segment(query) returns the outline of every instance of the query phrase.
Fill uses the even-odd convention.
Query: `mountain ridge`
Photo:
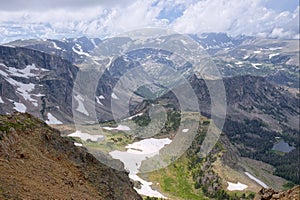
[[[1,171],[0,180],[0,196],[5,199],[43,198],[50,199],[54,198],[63,199],[67,198],[74,199],[133,199],[140,200],[142,199],[133,188],[133,183],[130,181],[126,172],[118,171],[110,168],[101,163],[95,158],[84,148],[75,146],[73,141],[69,138],[61,137],[57,130],[50,127],[42,121],[28,114],[14,113],[12,115],[0,115],[0,167]]]

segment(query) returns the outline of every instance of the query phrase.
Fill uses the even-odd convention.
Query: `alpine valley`
[[[0,46],[0,197],[4,199],[50,198],[89,199],[158,199],[162,198],[178,200],[197,199],[299,199],[300,148],[299,129],[299,40],[290,40],[263,38],[245,36],[231,37],[223,33],[207,33],[187,36],[205,51],[221,74],[226,96],[226,114],[223,127],[215,127],[221,134],[210,152],[203,157],[199,156],[201,147],[210,126],[214,123],[211,109],[214,104],[211,98],[209,85],[216,85],[220,80],[215,77],[203,77],[194,72],[195,66],[190,62],[174,58],[175,54],[163,49],[149,47],[160,47],[178,36],[170,35],[141,42],[146,48],[137,48],[127,52],[128,43],[138,43],[128,36],[104,39],[83,37],[58,40],[53,39],[37,40],[17,40]],[[182,135],[195,131],[194,137],[186,151],[167,166],[153,171],[143,172],[142,168],[147,154],[155,155],[173,142],[179,131]],[[196,102],[189,100],[188,105],[197,104],[197,116],[194,109],[182,114],[180,101],[171,88],[185,87],[178,76],[173,77],[170,68],[182,75],[196,96]],[[113,57],[106,57],[106,45],[116,46],[123,54]],[[197,124],[197,130],[179,129],[182,122],[188,124]],[[162,110],[166,115],[163,125],[153,117]],[[131,163],[126,159],[132,152],[138,155]],[[185,42],[179,40],[177,48],[185,48]],[[97,67],[99,63],[107,66],[103,72]],[[142,80],[148,84],[141,85],[137,80]],[[106,162],[113,163],[113,170]],[[150,132],[159,128],[155,135]]]

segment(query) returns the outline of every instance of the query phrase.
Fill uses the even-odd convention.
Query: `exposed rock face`
[[[3,46],[0,46],[0,95],[2,98],[3,103],[0,108],[0,113],[4,114],[13,112],[16,108],[15,103],[23,104],[26,111],[42,119],[47,120],[47,114],[50,113],[54,114],[61,122],[68,122],[72,121],[72,92],[74,81],[78,70],[79,69],[69,62],[58,57],[41,52],[35,50],[17,47],[15,48]]]
[[[299,128],[299,124],[298,115],[300,114],[299,105],[299,98],[296,98],[291,94],[283,89],[283,88],[270,83],[266,79],[262,77],[251,76],[247,75],[247,76],[232,77],[223,79],[227,97],[226,96],[227,106],[227,113],[233,120],[242,120],[246,118],[258,118],[267,123],[273,125],[272,129],[281,129],[278,125],[274,126],[280,121],[284,125],[297,129]],[[210,95],[205,81],[194,76],[189,80],[199,99],[200,110],[204,113],[210,114],[210,106],[206,106],[211,104],[210,99]]]
[[[299,200],[300,198],[300,186],[298,185],[291,189],[286,191],[281,192],[275,191],[271,188],[267,189],[266,188],[262,188],[255,197],[254,200]]]
[[[40,120],[28,114],[15,113],[10,115],[0,116],[0,199],[81,199],[126,200],[130,199],[135,200],[140,200],[141,198],[133,188],[133,183],[130,181],[127,173],[114,170],[102,164],[82,147],[76,147],[72,139],[61,137],[58,131],[48,126]]]

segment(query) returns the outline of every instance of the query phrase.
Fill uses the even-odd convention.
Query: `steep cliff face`
[[[64,60],[59,57],[41,52],[35,50],[17,47],[13,48],[12,47],[0,46],[0,95],[2,100],[0,108],[0,113],[4,114],[13,112],[15,110],[22,112],[28,112],[33,114],[41,119],[48,120],[49,113],[60,121],[64,122],[71,121],[72,111],[72,91],[74,82],[78,69],[68,61]]]
[[[28,114],[15,113],[10,115],[4,115],[0,116],[0,168],[1,172],[0,179],[0,199],[94,199],[113,200],[117,199],[124,200],[132,199],[140,200],[141,198],[135,191],[127,173],[114,170],[102,164],[82,147],[76,147],[71,139],[61,137],[58,131],[48,126],[40,120]]]

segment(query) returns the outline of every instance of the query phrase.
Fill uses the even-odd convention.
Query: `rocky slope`
[[[118,199],[122,200],[134,199],[138,200],[142,198],[135,191],[127,173],[114,170],[102,164],[83,148],[75,146],[73,141],[69,138],[63,138],[57,130],[51,128],[46,124],[40,120],[28,114],[15,113],[10,115],[0,115],[0,168],[1,172],[0,179],[0,199],[100,199],[111,200]]]
[[[285,191],[274,191],[274,190],[270,188],[268,189],[262,188],[255,197],[254,200],[299,200],[300,198],[300,186],[295,186],[295,187],[289,190]]]

